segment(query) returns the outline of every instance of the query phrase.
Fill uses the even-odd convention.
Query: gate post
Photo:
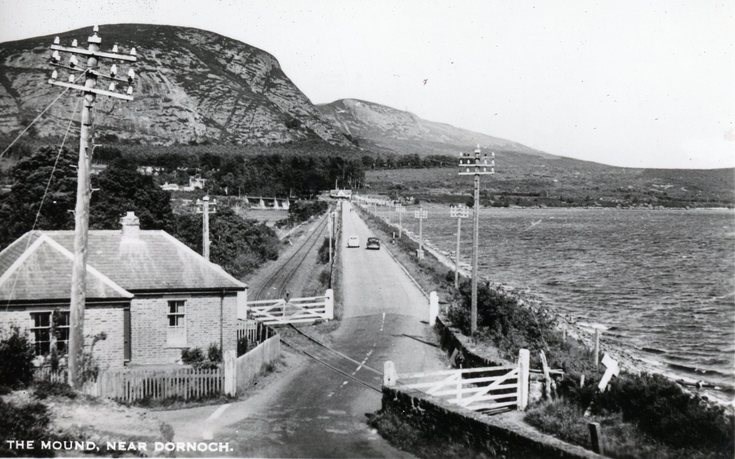
[[[230,396],[237,396],[237,374],[236,355],[236,351],[232,350],[229,350],[224,353],[223,365],[224,377],[224,394]]]
[[[517,409],[521,411],[525,410],[528,404],[529,380],[530,358],[530,352],[526,349],[519,349],[518,366],[518,380],[517,403]]]
[[[383,380],[383,384],[386,386],[391,387],[395,386],[398,378],[396,372],[394,363],[391,361],[385,361],[384,365]]]
[[[325,319],[330,320],[334,318],[334,296],[333,289],[327,289],[325,296],[326,296],[325,303]]]
[[[434,326],[439,312],[439,305],[438,296],[435,290],[429,293],[429,319],[428,321],[430,326]]]

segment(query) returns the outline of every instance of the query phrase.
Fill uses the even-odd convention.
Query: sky
[[[0,42],[50,34],[95,24],[132,22],[189,26],[213,31],[268,51],[278,59],[284,71],[315,104],[343,98],[358,98],[410,111],[421,117],[520,142],[541,151],[619,166],[670,168],[711,168],[735,166],[735,1],[698,0],[583,0],[515,1],[268,0],[0,0]]]

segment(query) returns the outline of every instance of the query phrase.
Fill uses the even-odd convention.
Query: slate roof
[[[36,300],[67,301],[70,297],[73,257],[71,252],[44,234],[37,232],[28,232],[0,254],[0,300],[5,301],[13,300],[20,301]],[[119,299],[123,300],[132,298],[133,294],[127,291],[88,264],[86,280],[86,294],[88,299]]]
[[[124,236],[120,230],[90,230],[88,238],[88,258],[87,295],[89,299],[98,298],[103,299],[130,297],[137,292],[217,290],[244,290],[246,285],[234,278],[217,265],[210,262],[166,232],[157,230],[141,230],[134,236]],[[35,231],[27,233],[0,253],[0,301],[60,298],[69,298],[74,235],[73,231]]]

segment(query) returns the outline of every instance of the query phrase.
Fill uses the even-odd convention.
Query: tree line
[[[57,158],[58,149],[44,146],[35,154],[21,160],[10,169],[11,191],[0,198],[0,220],[4,222],[0,229],[0,250],[34,227],[38,230],[73,230],[77,178],[75,154],[63,149]],[[141,229],[160,229],[169,232],[201,254],[202,229],[200,216],[173,214],[170,193],[160,189],[151,176],[139,175],[136,163],[126,158],[117,158],[109,163],[108,167],[98,175],[92,175],[93,192],[90,205],[90,229],[120,229],[120,216],[132,210],[139,217]],[[210,224],[211,260],[221,265],[231,274],[240,277],[252,271],[266,260],[278,258],[278,240],[274,231],[265,225],[254,220],[243,219],[228,209],[218,209],[218,213],[212,215]]]

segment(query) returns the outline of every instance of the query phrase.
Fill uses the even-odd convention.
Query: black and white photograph
[[[436,458],[622,458],[729,459],[735,456],[735,2],[716,0],[404,0],[0,0],[0,457]]]

